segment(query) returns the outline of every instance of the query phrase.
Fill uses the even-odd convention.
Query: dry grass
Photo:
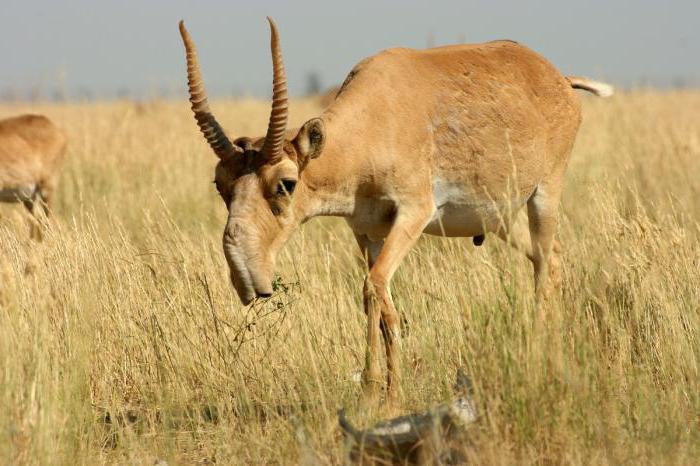
[[[128,104],[0,106],[0,118],[26,110],[44,112],[68,130],[71,143],[55,210],[58,225],[41,245],[29,241],[21,209],[2,207],[0,223],[0,464],[151,464],[157,456],[173,464],[290,464],[303,456],[295,438],[293,418],[308,427],[310,448],[325,462],[337,464],[343,459],[335,411],[343,404],[359,425],[368,420],[356,403],[360,389],[350,378],[363,362],[365,323],[360,294],[364,271],[349,231],[340,220],[315,220],[301,229],[284,250],[279,268],[283,285],[268,305],[243,309],[231,290],[219,241],[226,213],[211,184],[214,159],[197,132],[185,102]],[[464,366],[473,378],[483,417],[466,452],[476,464],[694,464],[700,456],[700,226],[700,92],[636,92],[605,100],[585,99],[584,120],[568,175],[560,233],[564,248],[564,288],[562,297],[547,316],[534,311],[530,265],[492,237],[477,250],[466,240],[423,239],[398,272],[393,288],[396,304],[411,328],[402,345],[405,387],[401,405],[406,410],[421,408],[447,397],[456,367]],[[257,134],[266,126],[267,102],[217,102],[214,107],[232,135]],[[320,112],[311,100],[292,103],[293,124]]]

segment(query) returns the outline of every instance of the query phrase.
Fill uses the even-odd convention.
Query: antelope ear
[[[320,156],[324,146],[325,140],[325,131],[323,121],[319,118],[315,118],[306,122],[299,131],[294,141],[294,143],[300,155],[305,162]]]

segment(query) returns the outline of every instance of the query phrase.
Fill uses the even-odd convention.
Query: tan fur
[[[46,117],[39,115],[23,115],[0,120],[0,190],[4,202],[22,202],[34,216],[32,224],[32,236],[40,237],[39,223],[41,215],[38,210],[39,204],[44,208],[44,215],[48,215],[51,198],[58,181],[60,166],[63,160],[67,143],[66,135]]]
[[[272,165],[259,155],[261,140],[238,139],[237,146],[246,146],[248,155],[218,164],[215,182],[230,211],[224,237],[224,248],[236,287],[244,303],[271,293],[270,282],[277,253],[296,226],[317,215],[345,216],[368,260],[369,270],[363,290],[368,324],[368,347],[364,379],[369,394],[375,396],[381,383],[380,346],[383,337],[387,360],[389,396],[395,396],[400,372],[396,347],[399,320],[389,292],[390,279],[421,233],[454,236],[477,236],[491,231],[505,238],[517,211],[526,205],[532,246],[515,241],[533,262],[538,297],[546,294],[550,269],[557,263],[552,254],[563,177],[581,118],[579,100],[568,80],[540,55],[510,40],[474,45],[460,45],[423,50],[391,49],[364,60],[353,69],[335,99],[319,119],[309,120],[300,131],[289,131],[283,161]],[[297,181],[294,193],[275,194],[283,179]]]
[[[317,96],[319,104],[324,109],[330,106],[335,100],[338,93],[340,89],[340,86],[332,86],[321,93]]]

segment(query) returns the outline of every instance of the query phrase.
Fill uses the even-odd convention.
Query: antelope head
[[[319,119],[311,119],[289,139],[287,132],[288,107],[287,84],[276,24],[268,17],[271,30],[271,45],[273,69],[273,90],[272,107],[266,135],[261,138],[240,137],[232,141],[227,136],[211,112],[201,76],[195,46],[182,20],[179,27],[186,51],[190,102],[198,126],[219,160],[215,170],[215,185],[229,212],[223,236],[223,247],[233,285],[243,303],[247,304],[257,297],[266,297],[272,294],[272,276],[278,251],[302,219],[296,205],[303,201],[298,200],[303,183],[299,174],[310,160],[320,155],[324,141],[323,122]]]

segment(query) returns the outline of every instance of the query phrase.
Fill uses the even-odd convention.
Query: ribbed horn
[[[193,40],[186,29],[182,19],[179,23],[179,29],[186,51],[188,84],[191,106],[194,116],[201,131],[212,149],[221,160],[226,160],[243,152],[240,148],[233,145],[211,112],[201,74],[196,49]]]
[[[271,30],[271,46],[273,69],[273,89],[272,106],[267,133],[262,150],[263,156],[271,163],[276,163],[281,158],[283,145],[287,126],[288,112],[288,99],[286,78],[279,40],[279,36],[275,22],[269,17],[267,17]]]

